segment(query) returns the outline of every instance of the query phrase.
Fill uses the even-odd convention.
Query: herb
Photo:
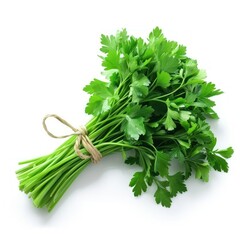
[[[197,179],[207,182],[209,178],[209,171],[213,170],[228,172],[228,164],[226,159],[231,157],[234,150],[230,147],[224,150],[215,150],[216,139],[206,119],[210,118],[217,119],[218,115],[213,109],[215,103],[211,98],[222,93],[214,84],[205,81],[206,76],[205,71],[198,69],[197,61],[186,56],[186,48],[176,42],[167,40],[159,28],[155,28],[150,34],[147,41],[128,35],[125,29],[119,32],[114,36],[101,36],[102,65],[104,69],[104,80],[95,79],[83,89],[91,95],[85,111],[93,116],[92,120],[86,124],[89,138],[104,157],[114,152],[122,152],[125,164],[138,165],[141,170],[135,173],[130,181],[130,185],[135,196],[139,196],[152,185],[156,190],[154,195],[156,202],[170,208],[174,196],[187,190],[185,183],[186,179],[193,173]],[[27,165],[16,172],[20,183],[20,189],[29,195],[36,207],[46,207],[51,211],[72,183],[85,168],[91,163],[90,159],[80,160],[73,148],[76,136],[71,137],[51,154],[19,163]],[[129,150],[134,150],[134,156],[129,156]],[[82,147],[81,151],[86,155],[86,150]],[[176,166],[172,167],[174,161]]]

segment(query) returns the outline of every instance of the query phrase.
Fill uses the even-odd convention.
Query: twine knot
[[[98,150],[93,144],[89,138],[88,135],[87,130],[84,126],[80,126],[78,129],[74,127],[65,120],[57,115],[55,114],[49,114],[44,117],[42,122],[44,130],[46,131],[49,136],[60,139],[61,138],[66,138],[75,135],[77,136],[74,146],[75,153],[83,160],[91,158],[92,162],[95,163],[99,162],[102,157],[101,153]],[[46,120],[51,117],[52,117],[56,119],[60,122],[68,127],[73,130],[73,133],[66,135],[61,136],[57,136],[50,132],[47,127],[46,122]],[[82,143],[83,146],[90,155],[86,155],[82,153],[80,149]]]

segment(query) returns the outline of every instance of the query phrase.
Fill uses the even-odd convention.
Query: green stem
[[[151,99],[147,99],[144,101],[150,102],[148,101],[153,101],[161,99],[169,96],[176,92],[183,87],[185,80],[185,79],[184,77],[179,87],[175,89],[169,93],[165,94],[161,96],[152,98]]]

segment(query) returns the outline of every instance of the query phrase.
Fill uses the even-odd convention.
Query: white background
[[[240,43],[239,30],[240,14],[237,0],[219,1],[186,1],[182,0],[114,1],[103,0],[99,1],[23,1],[2,0],[0,4],[0,105],[1,109],[0,126],[0,147],[1,151],[0,162],[0,218],[1,222],[0,239],[11,239],[15,233],[18,239],[55,239],[59,238],[98,239],[198,239],[240,239],[239,221],[240,209],[240,201],[239,186],[240,182],[239,145],[239,69]],[[128,183],[136,168],[125,165],[118,154],[104,158],[98,165],[88,167],[75,182],[52,213],[47,213],[45,209],[35,209],[26,195],[18,190],[18,182],[14,173],[20,161],[49,153],[62,142],[46,135],[41,126],[42,117],[48,113],[57,113],[77,126],[87,122],[90,117],[83,113],[88,97],[81,89],[101,72],[101,62],[98,57],[100,44],[99,38],[101,33],[114,34],[117,30],[125,27],[130,34],[147,38],[148,33],[156,26],[161,27],[167,37],[188,46],[188,55],[199,60],[200,67],[207,70],[209,80],[217,84],[225,93],[216,99],[218,112],[221,118],[212,124],[214,131],[217,135],[219,148],[233,146],[235,150],[233,158],[229,161],[230,169],[228,174],[213,172],[208,183],[203,183],[192,178],[187,182],[188,192],[175,198],[171,208],[167,209],[155,204],[152,189],[139,198],[134,198]]]

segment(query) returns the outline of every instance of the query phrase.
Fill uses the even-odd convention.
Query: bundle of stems
[[[80,159],[74,150],[74,145],[76,140],[76,136],[72,136],[60,146],[55,151],[48,155],[19,163],[20,165],[27,164],[27,166],[17,171],[17,175],[20,182],[19,188],[26,193],[32,198],[35,206],[40,207],[46,206],[50,212],[51,211],[74,180],[76,179],[83,169],[91,163],[91,158],[87,159]],[[121,119],[117,117],[102,117],[102,119],[95,117],[85,126],[88,131],[88,135],[94,145],[99,151],[103,157],[117,151],[121,151],[122,148],[131,148],[131,146],[121,141],[123,138],[123,133],[115,131],[121,123]],[[84,154],[88,154],[83,147],[79,150]],[[113,111],[112,115],[115,115]]]

